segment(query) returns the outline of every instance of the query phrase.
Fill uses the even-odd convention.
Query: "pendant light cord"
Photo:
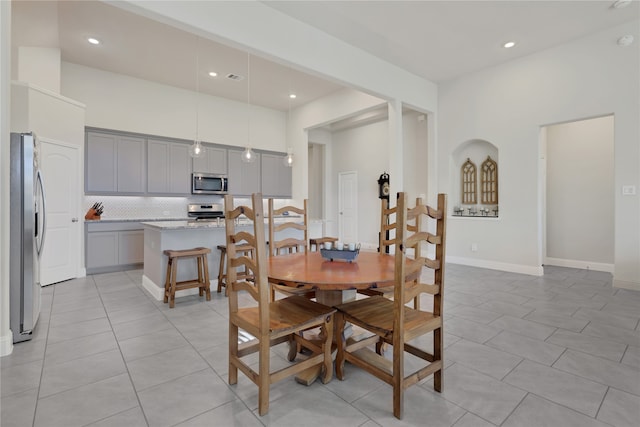
[[[199,145],[199,49],[200,39],[198,36],[197,40],[196,53],[196,134],[195,143]]]
[[[251,53],[247,52],[247,146],[250,147],[250,122],[251,113],[250,90],[250,54]]]

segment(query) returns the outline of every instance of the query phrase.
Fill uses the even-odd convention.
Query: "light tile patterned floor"
[[[272,386],[270,412],[262,418],[257,415],[257,387],[241,374],[238,385],[227,386],[227,299],[215,292],[210,303],[194,296],[178,299],[174,310],[154,300],[141,288],[141,271],[100,274],[43,288],[43,309],[34,340],[16,345],[12,354],[1,359],[1,427],[46,426],[263,426],[388,426],[405,425],[470,427],[608,426],[640,426],[640,292],[612,288],[610,274],[547,266],[543,278],[448,264],[446,277],[444,393],[434,393],[430,377],[405,393],[405,417],[400,423],[391,413],[391,387],[347,363],[345,380],[304,387],[290,378]],[[284,347],[272,357],[272,365],[281,366],[286,363]]]

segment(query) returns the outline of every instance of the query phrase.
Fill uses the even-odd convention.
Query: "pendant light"
[[[199,158],[204,156],[206,150],[202,145],[199,139],[199,37],[198,40],[196,50],[196,119],[195,138],[193,144],[189,148],[189,153],[191,157],[195,158]]]
[[[247,52],[247,144],[242,154],[241,158],[242,162],[247,163],[253,163],[256,157],[250,145],[250,120],[251,114],[250,91],[250,54],[251,53]]]
[[[284,165],[288,167],[292,167],[293,165],[293,151],[292,147],[287,147],[287,155],[283,157],[283,161]],[[290,91],[289,90],[288,103],[288,120],[287,127],[290,128],[291,126],[291,99],[295,99],[296,95]]]

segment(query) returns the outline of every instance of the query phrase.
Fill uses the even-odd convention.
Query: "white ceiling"
[[[451,1],[266,1],[267,5],[426,79],[440,82],[495,65],[636,19],[640,18],[639,0],[634,0],[628,7],[616,9],[609,0],[522,1]],[[62,60],[191,90],[199,91],[247,103],[247,79],[237,82],[224,78],[229,72],[247,77],[247,53],[198,37],[175,28],[128,12],[100,1],[37,1],[13,0],[12,46],[60,47]],[[251,55],[250,62],[250,103],[281,110],[311,101],[339,89],[339,85]],[[97,48],[86,43],[87,36],[95,36],[104,42]],[[518,44],[511,50],[500,46],[511,39]],[[220,75],[214,80],[206,75],[213,69]],[[287,94],[291,91],[299,96],[291,102]],[[200,64],[196,79],[196,62]]]

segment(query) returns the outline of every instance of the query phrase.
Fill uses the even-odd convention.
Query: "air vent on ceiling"
[[[244,76],[239,75],[231,73],[230,73],[226,75],[226,79],[227,78],[234,81],[242,81],[244,78]]]

